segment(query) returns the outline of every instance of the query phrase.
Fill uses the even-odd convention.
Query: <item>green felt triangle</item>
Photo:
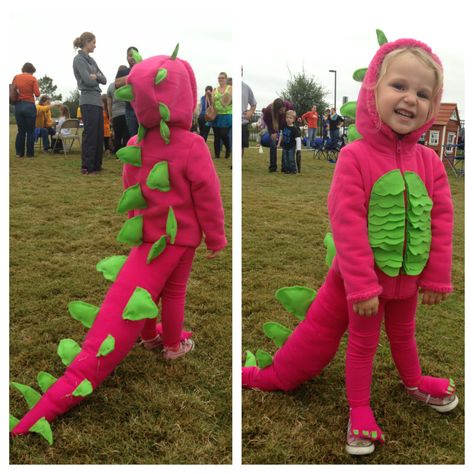
[[[137,167],[141,167],[141,146],[130,145],[122,148],[116,152],[116,155],[123,163],[132,165]]]
[[[147,129],[141,124],[139,124],[137,135],[137,143],[140,143],[144,138],[147,132]]]
[[[167,242],[166,239],[166,235],[163,235],[159,240],[154,243],[148,254],[147,259],[147,264],[148,264],[156,258],[163,252],[166,247]]]
[[[367,71],[367,68],[361,68],[354,71],[353,75],[353,79],[358,82],[362,82],[364,78]]]
[[[133,246],[139,246],[142,242],[143,220],[143,215],[139,215],[134,217],[127,220],[123,225],[116,239],[119,242]]]
[[[147,178],[146,184],[149,188],[153,189],[157,189],[163,192],[167,192],[171,189],[169,180],[168,161],[162,161],[154,165]]]
[[[57,380],[57,378],[46,372],[42,371],[40,371],[37,376],[37,381],[40,388],[43,393],[47,391]]]
[[[141,55],[140,55],[136,49],[132,48],[131,50],[133,59],[134,59],[136,63],[140,63],[143,59]]]
[[[90,381],[86,379],[84,379],[76,388],[72,393],[73,396],[78,397],[85,397],[89,395],[93,392],[93,387]]]
[[[244,367],[253,367],[257,366],[257,363],[255,355],[250,351],[247,350],[246,353],[246,357],[244,365]]]
[[[328,232],[325,236],[324,241],[324,245],[326,249],[326,254],[325,261],[328,267],[331,267],[332,263],[333,260],[336,254],[336,250],[333,238],[332,233]]]
[[[350,142],[352,142],[363,137],[362,136],[357,130],[355,124],[350,124],[348,128],[347,134],[349,143]]]
[[[26,385],[14,382],[11,382],[10,385],[18,390],[23,396],[27,404],[30,409],[41,399],[41,394],[34,389]]]
[[[170,143],[170,131],[168,126],[164,120],[161,120],[160,123],[160,133],[166,145]]]
[[[255,354],[257,365],[260,369],[262,369],[272,364],[272,357],[268,352],[258,349]]]
[[[275,296],[279,302],[283,305],[286,310],[295,315],[298,319],[303,320],[309,307],[316,296],[316,291],[307,287],[297,286],[285,287],[276,291]]]
[[[168,121],[170,120],[170,111],[166,104],[162,103],[159,103],[159,109],[160,115],[163,120]]]
[[[9,415],[9,432],[11,432],[19,422],[20,420],[13,416],[14,415]]]
[[[139,182],[134,185],[129,187],[124,191],[120,200],[117,208],[117,212],[122,213],[130,211],[137,209],[143,209],[147,208],[147,203],[143,196]]]
[[[386,43],[388,42],[388,41],[383,31],[376,29],[377,40],[379,45],[381,46]]]
[[[130,101],[134,100],[134,96],[132,86],[129,84],[127,84],[115,90],[114,96],[115,98],[121,101],[126,101],[130,102]]]
[[[157,73],[155,77],[154,83],[157,85],[159,84],[166,78],[167,74],[167,69],[163,68],[160,68]]]
[[[143,288],[137,287],[128,302],[122,315],[122,319],[136,321],[144,319],[152,319],[158,316],[158,309],[149,292]]]
[[[45,419],[47,418],[43,417],[37,421],[31,428],[30,426],[29,432],[37,433],[47,440],[50,445],[54,444],[53,443],[53,436],[51,428],[49,422]]]
[[[106,356],[107,355],[113,351],[115,347],[115,338],[111,335],[109,334],[104,340],[101,345],[96,355],[96,357]]]
[[[166,232],[170,239],[171,244],[174,244],[177,232],[178,227],[174,212],[172,207],[170,205],[166,224]]]
[[[127,259],[127,256],[112,256],[105,258],[99,262],[96,266],[97,271],[101,272],[105,279],[113,282],[117,277],[122,267]]]
[[[174,60],[175,59],[176,59],[179,49],[179,44],[178,42],[172,54],[170,59]]]
[[[273,340],[273,341],[278,348],[281,348],[288,338],[292,332],[291,330],[280,324],[276,322],[267,322],[263,324],[263,331],[266,336]]]
[[[58,345],[57,352],[62,361],[65,366],[69,366],[78,354],[80,353],[81,349],[78,343],[72,339],[67,338],[61,340]]]
[[[357,102],[353,101],[352,101],[345,103],[340,109],[340,111],[341,115],[350,117],[351,118],[355,119]]]
[[[72,318],[80,322],[87,328],[91,328],[94,321],[100,309],[99,307],[80,301],[71,301],[68,305],[68,310]]]

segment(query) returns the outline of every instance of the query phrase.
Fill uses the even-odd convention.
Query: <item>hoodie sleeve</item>
[[[328,206],[331,226],[336,249],[337,260],[344,283],[348,302],[353,303],[366,300],[378,295],[382,292],[375,270],[373,253],[369,243],[367,223],[367,200],[360,168],[352,153],[342,149],[338,158],[331,187],[328,198]]]
[[[224,226],[224,212],[220,192],[220,183],[211,158],[208,147],[202,139],[198,139],[194,143],[190,151],[187,167],[187,176],[191,184],[191,192],[194,205],[194,209],[200,225],[205,236],[205,242],[208,249],[216,251],[224,248],[227,244]]]
[[[420,276],[419,285],[422,289],[430,290],[442,293],[448,293],[453,291],[451,280],[453,223],[454,215],[453,206],[448,178],[443,164],[437,155],[434,152],[432,155],[434,184],[432,196],[433,206],[431,213],[431,228],[432,236],[430,254],[427,264]]]

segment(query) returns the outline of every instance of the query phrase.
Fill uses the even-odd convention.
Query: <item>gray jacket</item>
[[[96,64],[95,60],[81,50],[79,50],[73,61],[73,70],[77,81],[78,87],[81,93],[79,105],[93,105],[102,107],[101,92],[99,85],[99,83],[106,84],[106,78]],[[90,74],[97,74],[97,80],[91,79]]]

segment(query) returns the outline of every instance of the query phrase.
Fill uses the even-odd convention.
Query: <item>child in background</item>
[[[101,97],[102,99],[103,107],[104,129],[104,151],[107,156],[111,154],[111,135],[112,137],[111,131],[109,114],[108,109],[107,95],[103,93]]]
[[[281,131],[278,143],[278,147],[282,146],[282,166],[281,171],[286,174],[297,174],[297,165],[295,157],[296,153],[296,138],[302,136],[299,127],[295,126],[296,114],[295,110],[287,110],[285,115],[286,125]]]
[[[60,131],[62,135],[69,135],[71,131],[67,128],[62,128],[63,123],[70,118],[70,113],[68,107],[65,105],[61,105],[59,108],[60,112],[60,116],[57,123],[56,128],[56,135],[58,135]],[[63,151],[63,144],[61,138],[54,138],[53,136],[51,146],[55,153],[59,153]]]
[[[304,319],[277,352],[271,365],[261,370],[254,367],[245,367],[242,374],[244,387],[266,390],[292,390],[305,381],[319,374],[335,355],[341,338],[348,326],[349,333],[346,358],[346,390],[350,409],[345,451],[356,456],[374,452],[374,441],[384,442],[384,436],[372,412],[370,391],[373,361],[378,343],[383,318],[393,358],[407,394],[412,398],[442,413],[453,410],[458,403],[453,380],[422,375],[415,337],[415,319],[419,290],[422,294],[421,303],[430,305],[441,303],[452,290],[451,276],[453,209],[448,179],[442,162],[434,151],[417,143],[420,136],[431,128],[438,111],[442,93],[443,73],[439,58],[423,43],[408,38],[382,45],[367,70],[357,103],[356,126],[363,138],[344,147],[339,154],[328,201],[330,220],[337,252],[325,282],[319,290]]]
[[[43,146],[43,151],[48,152],[51,148],[49,140],[50,135],[52,137],[56,132],[54,126],[54,124],[51,113],[51,108],[60,104],[60,102],[56,102],[52,103],[50,97],[46,95],[42,95],[39,100],[39,102],[36,106],[37,113],[36,114],[36,122],[35,126],[37,130],[36,134],[41,137]]]

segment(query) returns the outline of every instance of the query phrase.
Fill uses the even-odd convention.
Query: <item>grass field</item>
[[[222,464],[231,462],[231,245],[215,259],[207,261],[203,245],[197,252],[188,288],[186,312],[186,328],[194,331],[195,351],[178,361],[167,362],[158,354],[136,347],[99,389],[80,405],[52,423],[55,442],[51,447],[37,434],[10,439],[10,464]],[[115,210],[122,191],[120,162],[113,157],[104,158],[104,171],[99,175],[80,175],[80,156],[77,145],[74,153],[67,156],[38,153],[35,159],[15,158],[13,143],[17,127],[11,126],[10,134],[10,379],[36,388],[36,374],[43,369],[58,377],[65,369],[56,353],[57,343],[64,338],[72,338],[81,343],[85,332],[81,324],[71,318],[67,310],[68,301],[79,299],[99,306],[109,285],[95,269],[96,262],[108,256],[128,253],[128,248],[114,240],[125,218]],[[231,239],[231,171],[227,160],[219,160],[215,164],[221,181],[226,218],[226,236]],[[20,418],[27,410],[26,404],[18,391],[11,391],[10,414]]]
[[[430,463],[453,464],[464,463],[464,180],[450,177],[455,209],[455,225],[453,267],[453,280],[456,290],[447,301],[437,306],[420,306],[417,318],[417,338],[423,371],[429,375],[454,377],[457,385],[460,402],[456,410],[446,415],[441,415],[408,399],[403,391],[391,358],[386,337],[382,336],[375,363],[372,404],[376,417],[387,437],[387,443],[371,456],[356,458],[346,454],[344,450],[348,411],[345,395],[344,366],[346,342],[344,338],[338,353],[333,361],[320,377],[308,382],[292,393],[243,391],[243,464],[423,464]],[[298,321],[283,309],[273,296],[276,289],[284,286],[301,285],[318,289],[327,271],[324,261],[325,251],[322,240],[329,229],[326,202],[334,165],[324,160],[314,159],[311,152],[303,151],[302,175],[283,175],[279,173],[268,174],[268,148],[261,156],[255,147],[245,151],[243,163],[243,296],[243,349],[275,351],[273,343],[265,337],[261,328],[264,322],[273,320],[293,329]]]

